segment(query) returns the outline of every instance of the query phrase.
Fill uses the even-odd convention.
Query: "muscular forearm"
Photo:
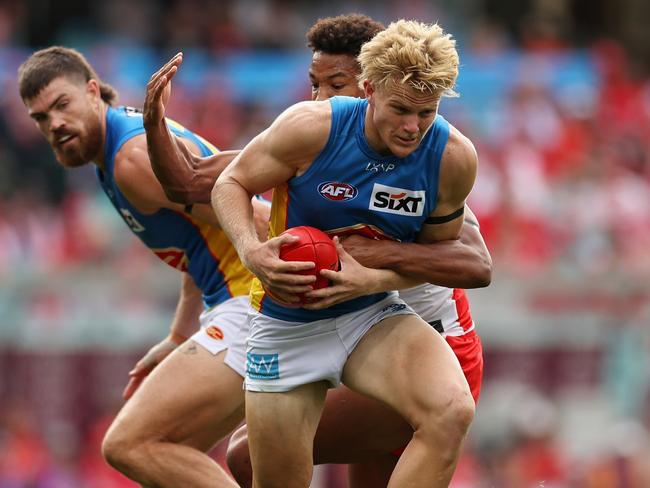
[[[173,321],[170,328],[170,333],[169,337],[173,342],[180,343],[194,334],[199,327],[199,318],[203,308],[203,300],[201,291],[195,285],[190,275],[183,273],[183,280],[179,299]]]
[[[488,252],[480,251],[481,247],[466,241],[464,235],[461,240],[455,240],[443,241],[431,244],[401,243],[390,241],[373,241],[371,246],[359,247],[355,249],[348,249],[356,259],[366,266],[376,268],[387,268],[404,275],[437,285],[453,288],[475,288],[487,286],[490,282],[492,265]]]
[[[407,275],[388,269],[374,269],[370,279],[372,289],[368,292],[376,293],[409,288],[428,282],[426,280],[411,274]]]
[[[176,203],[184,203],[188,191],[191,187],[194,174],[192,155],[182,142],[176,139],[170,132],[164,118],[153,125],[144,123],[147,137],[147,147],[152,168],[157,178],[160,182],[168,198]]]
[[[409,276],[418,277],[429,283],[450,288],[476,288],[488,286],[491,279],[491,261],[481,256],[472,248],[457,240],[439,242],[433,245],[415,244],[406,244],[397,252],[389,254],[387,267]]]
[[[213,208],[221,224],[221,227],[225,232],[237,251],[243,263],[247,265],[245,260],[248,251],[251,247],[260,243],[255,226],[253,216],[253,208],[251,202],[251,196],[236,180],[224,174],[215,184],[211,196]]]
[[[166,195],[172,202],[184,204],[210,203],[210,194],[215,181],[221,172],[234,157],[237,151],[222,152],[206,158],[201,158],[194,155],[180,139],[172,135],[164,119],[160,122],[146,127],[148,152],[153,170],[164,189]]]

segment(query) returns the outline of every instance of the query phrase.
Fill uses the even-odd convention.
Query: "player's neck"
[[[383,142],[372,120],[373,118],[373,111],[372,106],[368,105],[365,116],[364,129],[364,136],[371,149],[382,156],[391,154],[389,149]]]
[[[108,109],[109,106],[106,103],[102,102],[100,109],[100,117],[101,144],[99,145],[97,154],[93,157],[93,161],[95,165],[99,167],[100,170],[104,171],[105,167],[105,159],[106,129],[106,121]]]

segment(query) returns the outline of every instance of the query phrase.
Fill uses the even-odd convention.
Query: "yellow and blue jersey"
[[[449,136],[449,123],[439,114],[416,150],[405,158],[379,154],[368,143],[364,135],[367,100],[347,97],[332,97],[330,101],[332,109],[332,119],[329,137],[325,147],[305,172],[274,189],[271,216],[270,234],[273,238],[292,226],[307,225],[316,227],[331,235],[361,234],[367,237],[391,239],[406,242],[414,241],[426,218],[436,208],[441,158]],[[312,311],[284,307],[270,298],[265,292],[258,281],[254,280],[251,294],[253,307],[262,313],[282,320],[306,322],[334,317],[368,306],[384,298],[385,293],[365,296],[318,311]]]
[[[167,264],[179,270],[188,272],[202,292],[206,307],[212,307],[232,297],[248,294],[252,276],[242,264],[234,248],[222,230],[197,220],[183,212],[163,208],[151,214],[143,214],[133,207],[117,186],[114,176],[114,161],[116,155],[125,142],[134,137],[144,133],[142,113],[130,107],[109,108],[106,117],[106,131],[104,155],[104,170],[97,168],[97,175],[103,189],[118,212],[136,236]],[[175,135],[196,142],[203,156],[216,153],[217,149],[202,138],[168,118],[168,127]]]

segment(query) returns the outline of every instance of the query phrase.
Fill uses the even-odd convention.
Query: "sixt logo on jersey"
[[[318,187],[318,191],[321,196],[329,200],[336,201],[348,201],[354,199],[358,194],[358,190],[353,186],[346,183],[336,182],[323,182]]]
[[[370,200],[369,209],[381,212],[410,216],[422,216],[424,208],[426,190],[418,190],[416,191],[393,187],[375,183],[373,189]]]

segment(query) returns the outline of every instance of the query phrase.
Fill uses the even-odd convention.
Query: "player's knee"
[[[102,455],[108,464],[114,468],[122,472],[128,469],[131,463],[131,454],[135,447],[134,442],[123,431],[110,427],[103,440],[101,449]]]
[[[475,404],[470,391],[466,384],[463,387],[451,388],[449,392],[448,401],[443,413],[442,419],[447,427],[446,434],[451,436],[456,439],[460,445],[469,428],[474,417],[475,411]]]
[[[113,430],[109,429],[103,439],[101,449],[102,455],[106,462],[114,468],[119,469],[118,467],[121,463],[121,455],[122,450],[121,441],[114,434]]]
[[[226,456],[226,461],[229,469],[238,484],[244,488],[252,486],[252,467],[250,457],[246,427],[244,425],[232,435],[229,441]]]
[[[418,435],[430,438],[435,442],[439,439],[445,439],[445,444],[453,450],[460,446],[473,420],[475,411],[475,403],[468,388],[460,386],[451,386],[444,389],[444,396],[431,403],[428,407],[421,410],[414,426]]]
[[[462,442],[462,440],[466,434],[474,418],[475,412],[475,403],[470,391],[469,388],[462,388],[455,392],[455,394],[452,398],[451,403],[452,406],[449,411],[450,423],[458,430],[459,442]]]

